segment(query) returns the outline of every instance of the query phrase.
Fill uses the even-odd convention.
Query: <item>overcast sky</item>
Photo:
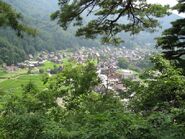
[[[177,4],[177,0],[148,0],[148,2],[152,3],[156,3],[164,5],[170,5],[171,7]],[[173,11],[173,13],[178,14],[178,12],[177,11]],[[179,15],[185,17],[185,14],[181,14]]]
[[[175,6],[173,5],[177,4],[177,0],[147,0],[152,3],[157,3],[165,5],[167,4],[171,6]]]

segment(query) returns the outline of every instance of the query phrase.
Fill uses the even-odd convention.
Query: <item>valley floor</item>
[[[0,94],[6,93],[9,92],[19,93],[22,89],[22,85],[23,86],[29,82],[30,81],[37,85],[39,88],[40,89],[44,88],[44,86],[42,80],[42,74],[28,74],[28,69],[20,69],[14,72],[5,72],[7,71],[0,70]]]

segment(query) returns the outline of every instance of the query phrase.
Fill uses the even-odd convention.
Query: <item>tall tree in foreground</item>
[[[76,33],[77,36],[84,36],[87,38],[95,38],[100,34],[104,43],[111,43],[118,44],[122,42],[118,35],[121,31],[129,32],[132,34],[137,33],[144,30],[148,30],[152,31],[158,24],[158,22],[156,18],[161,17],[167,14],[168,5],[163,7],[161,5],[153,4],[148,4],[146,0],[77,0],[59,0],[60,10],[56,11],[51,17],[58,20],[59,25],[65,29],[66,29],[71,22],[76,26],[80,26]],[[86,16],[90,16],[92,20],[82,20]]]
[[[22,33],[25,32],[31,35],[35,35],[36,34],[36,30],[33,29],[23,24],[21,20],[22,18],[21,14],[17,13],[11,6],[12,5],[6,4],[8,3],[1,1],[3,0],[0,0],[0,27],[4,26],[8,26],[12,28],[12,29],[16,31],[18,36],[22,36]]]
[[[178,66],[183,67],[185,71],[185,18],[181,18],[183,19],[179,19],[173,22],[172,21],[172,26],[171,28],[164,31],[162,35],[162,37],[158,38],[158,46],[162,48],[164,51],[165,56],[167,59],[174,60]],[[173,8],[176,10],[178,10],[179,13],[185,13],[185,0],[179,0],[177,5]]]
[[[180,70],[170,64],[170,61],[166,60],[161,56],[156,56],[151,59],[154,64],[154,68],[146,72],[142,82],[138,82],[134,83],[128,88],[131,93],[135,92],[135,94],[132,98],[131,96],[130,105],[131,110],[141,114],[142,117],[147,120],[148,124],[147,124],[153,132],[152,134],[158,139],[180,139],[185,138],[185,132],[184,134],[185,126],[185,118],[184,120],[185,114],[185,77]]]

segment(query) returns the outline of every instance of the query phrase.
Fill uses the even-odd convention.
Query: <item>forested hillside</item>
[[[6,58],[7,57],[1,58],[0,62],[2,63],[4,62],[8,64],[15,64],[21,61],[25,58],[27,54],[34,54],[39,51],[44,50],[53,51],[61,49],[70,48],[75,48],[81,46],[91,47],[92,46],[100,46],[96,41],[88,40],[84,40],[80,38],[75,37],[74,32],[75,28],[71,27],[67,31],[63,31],[57,24],[55,21],[50,21],[50,15],[58,9],[58,5],[57,0],[6,0],[9,4],[13,6],[16,10],[22,14],[23,18],[23,22],[32,27],[37,29],[38,33],[36,37],[31,37],[25,34],[23,39],[17,37],[15,32],[8,28],[4,29],[0,29],[0,40],[2,45],[0,47],[0,52],[12,57]],[[176,15],[170,15],[172,16],[161,18],[162,28],[157,32],[149,35],[149,34],[145,32],[141,32],[140,34],[134,36],[130,36],[127,34],[122,34],[122,39],[127,40],[123,45],[130,48],[136,47],[152,46],[154,45],[154,38],[159,37],[163,29],[170,27],[170,22],[176,20],[174,19],[180,18]],[[8,51],[10,45],[14,47],[12,49],[16,48],[16,51]],[[16,58],[11,56],[16,56]]]
[[[6,0],[6,3],[7,2],[13,6],[16,10],[22,14],[24,23],[32,27],[37,29],[38,33],[36,37],[31,37],[26,34],[25,33],[23,38],[21,38],[17,37],[15,32],[11,29],[7,28],[3,29],[0,30],[0,40],[2,45],[0,47],[0,53],[4,53],[4,54],[9,56],[9,58],[2,58],[0,62],[6,62],[7,64],[11,64],[16,63],[23,60],[25,57],[26,59],[26,54],[34,54],[38,51],[44,50],[53,51],[60,49],[71,48],[82,46],[99,46],[97,45],[99,44],[94,41],[88,40],[84,40],[80,38],[76,38],[72,32],[73,29],[69,29],[72,31],[63,31],[56,23],[56,22],[50,20],[50,14],[56,10],[57,8],[57,0],[30,0]],[[22,51],[15,54],[15,51],[8,51],[8,50],[10,46],[14,46],[12,49],[15,47],[17,51]],[[12,55],[16,55],[17,58],[12,59]]]

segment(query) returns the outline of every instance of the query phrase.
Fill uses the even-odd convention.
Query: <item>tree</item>
[[[78,103],[76,103],[76,98],[78,101],[78,97],[91,93],[93,91],[93,87],[94,87],[99,84],[100,81],[97,76],[95,63],[92,61],[90,61],[84,64],[79,64],[75,62],[70,62],[64,63],[64,68],[62,72],[55,77],[52,84],[50,84],[50,89],[54,92],[59,96],[65,96],[67,100],[68,98],[69,100],[68,107],[74,109],[77,107],[78,107]]]
[[[21,14],[17,13],[10,5],[5,2],[4,2],[1,0],[0,1],[0,10],[1,8],[0,15],[0,27],[4,26],[8,26],[15,30],[16,31],[18,36],[22,36],[22,33],[25,32],[29,34],[34,35],[36,34],[36,30],[29,27],[25,25],[20,21],[22,17],[21,18]]]
[[[40,90],[37,89],[37,86],[30,80],[26,85],[22,87],[23,92],[26,93],[35,93]]]
[[[121,57],[118,59],[118,63],[117,64],[120,68],[124,69],[128,69],[130,65],[129,61],[128,60],[128,59]]]
[[[8,65],[15,64],[24,60],[26,56],[23,50],[19,49],[15,46],[11,44],[4,38],[0,38],[0,51],[1,55],[0,56],[0,61],[1,59],[2,63],[6,63]]]
[[[183,131],[185,126],[185,120],[181,117],[184,117],[185,113],[184,109],[185,105],[184,100],[185,102],[185,78],[180,70],[175,67],[171,65],[169,61],[162,58],[162,56],[156,56],[152,58],[154,64],[154,68],[151,70],[145,73],[144,79],[140,82],[136,82],[131,85],[128,92],[132,93],[135,92],[134,96],[130,98],[131,100],[129,105],[130,105],[131,110],[141,114],[147,121],[149,126],[156,138],[184,138],[185,136]]]
[[[173,22],[172,23],[172,27],[169,29],[165,30],[160,38],[158,38],[158,42],[157,46],[162,48],[164,51],[162,52],[166,55],[165,56],[167,59],[175,61],[176,64],[181,67],[185,69],[185,57],[184,59],[185,53],[185,18],[182,18],[177,20]],[[179,13],[185,13],[185,5],[184,0],[179,0],[178,3],[173,9],[178,10]]]
[[[78,29],[76,33],[77,36],[84,36],[87,38],[95,38],[99,35],[103,36],[102,37],[102,41],[106,43],[108,42],[116,44],[121,43],[121,39],[118,37],[118,33],[123,31],[127,32],[131,32],[132,34],[137,33],[144,30],[153,30],[158,24],[156,17],[161,17],[167,14],[168,5],[163,7],[161,5],[153,4],[148,4],[146,0],[108,0],[105,1],[101,0],[78,0],[80,1],[72,0],[59,0],[60,10],[56,11],[51,17],[53,19],[58,19],[58,24],[66,30],[70,23],[76,26],[82,26]],[[83,20],[84,15],[90,16],[92,20]],[[83,27],[83,22],[86,22]],[[128,20],[126,22],[125,18]]]

